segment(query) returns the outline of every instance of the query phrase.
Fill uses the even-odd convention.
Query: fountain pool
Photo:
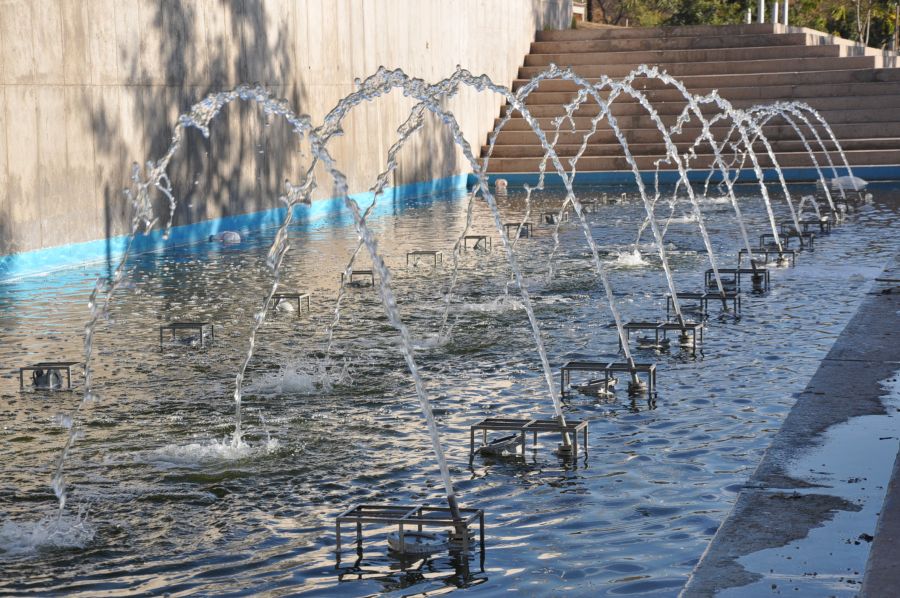
[[[254,593],[327,595],[412,594],[459,588],[485,596],[519,590],[578,595],[673,594],[680,588],[786,413],[887,259],[900,248],[896,234],[900,189],[885,188],[809,251],[799,253],[796,267],[774,269],[769,293],[745,295],[741,318],[713,316],[696,358],[678,350],[633,349],[636,359],[656,362],[660,369],[657,400],[572,395],[564,400],[565,417],[590,421],[590,451],[566,462],[547,450],[554,437],[519,459],[477,457],[469,464],[469,426],[489,416],[554,415],[520,296],[506,288],[510,273],[489,208],[477,200],[470,233],[493,236],[494,251],[463,251],[446,334],[440,334],[451,261],[405,263],[410,250],[450,251],[466,221],[466,200],[459,196],[413,200],[372,221],[432,404],[460,504],[485,509],[488,533],[483,561],[437,554],[402,569],[383,534],[370,537],[361,556],[346,548],[339,565],[335,563],[333,517],[358,502],[443,502],[446,498],[412,383],[375,288],[348,289],[327,362],[324,348],[341,273],[359,240],[354,229],[334,221],[289,227],[291,250],[280,273],[283,286],[312,292],[311,313],[274,312],[262,326],[243,390],[243,444],[233,446],[234,406],[229,396],[255,314],[272,284],[265,259],[275,231],[243,232],[241,244],[203,243],[130,257],[128,276],[95,334],[94,389],[102,399],[89,406],[67,465],[69,512],[57,526],[54,496],[48,485],[78,394],[19,392],[14,364],[52,356],[80,358],[86,299],[101,268],[72,269],[0,284],[0,348],[3,475],[0,479],[0,594]],[[575,359],[622,360],[606,299],[578,221],[561,222],[552,279],[548,279],[553,229],[536,221],[537,213],[558,211],[566,193],[552,189],[532,192],[534,232],[514,244],[553,368]],[[646,212],[631,188],[578,188],[578,198],[630,195],[615,205],[598,203],[587,216],[624,320],[663,319],[667,285],[654,249],[648,244],[634,260],[634,239]],[[669,222],[666,238],[673,275],[680,290],[701,290],[708,259],[695,222]],[[710,239],[722,266],[736,265],[742,238],[729,201],[699,198]],[[216,342],[202,351],[177,343],[158,348],[158,326],[174,320],[208,320],[216,323]],[[756,186],[735,187],[750,235],[764,232],[769,218]],[[498,203],[505,222],[520,222],[524,216],[523,193],[513,188]],[[779,221],[790,217],[786,204],[773,206]],[[371,267],[361,256],[354,268]]]

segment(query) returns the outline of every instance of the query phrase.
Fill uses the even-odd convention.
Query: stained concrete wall
[[[159,157],[168,145],[177,115],[210,92],[231,88],[242,82],[260,82],[318,123],[339,99],[353,90],[353,79],[373,73],[380,65],[403,68],[406,73],[434,82],[451,74],[458,64],[508,86],[538,29],[568,27],[572,0],[217,0],[0,0],[0,255],[108,237],[127,232],[129,209],[120,191],[127,185],[132,163]],[[310,159],[308,148],[298,143],[280,122],[267,123],[254,107],[229,106],[215,124],[210,140],[193,133],[170,170],[181,202],[175,224],[273,208],[285,177],[295,181]],[[359,108],[346,120],[345,133],[330,148],[355,192],[367,190],[384,167],[387,151],[413,102],[396,95]],[[444,129],[431,116],[424,132],[402,153],[393,184],[432,179],[470,170]],[[465,91],[445,104],[458,118],[476,152],[502,103],[493,95]],[[330,181],[321,177],[319,196],[330,195]]]

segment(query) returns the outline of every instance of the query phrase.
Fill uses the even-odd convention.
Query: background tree
[[[759,0],[587,0],[589,17],[595,22],[616,25],[646,26],[710,24],[732,24],[744,22],[749,7],[755,19]],[[895,29],[895,10],[898,0],[790,0],[790,24],[797,26],[804,26],[864,43],[869,46],[885,48],[889,46]],[[771,11],[771,0],[766,0],[767,11]]]

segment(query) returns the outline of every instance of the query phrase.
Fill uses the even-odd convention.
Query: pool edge
[[[896,339],[900,333],[900,322],[895,315],[900,308],[900,293],[881,294],[869,291],[801,393],[763,455],[758,466],[738,495],[732,508],[720,525],[691,574],[680,596],[686,598],[713,596],[729,588],[739,588],[759,580],[759,575],[743,568],[738,559],[768,548],[776,548],[807,535],[813,529],[828,521],[842,505],[825,500],[829,493],[795,493],[804,487],[804,482],[788,476],[785,465],[804,451],[819,444],[828,428],[855,417],[883,412],[881,381],[895,374],[900,366],[896,352]],[[875,550],[890,552],[892,558],[896,557],[897,547],[874,544],[867,558],[867,564],[879,555]],[[884,272],[897,272],[900,267],[900,254],[896,254],[885,263]],[[852,401],[847,395],[846,380],[853,380]],[[892,478],[890,487],[900,492],[900,482]],[[882,529],[884,510],[877,526]],[[868,571],[862,583],[870,582]],[[900,508],[893,515],[900,517]],[[894,476],[900,471],[895,465]],[[820,571],[823,575],[836,572]]]
[[[109,238],[69,244],[19,253],[0,255],[0,284],[27,277],[43,275],[62,270],[120,259],[128,239],[127,234]],[[136,236],[132,250],[136,254],[151,252],[170,247],[203,241],[210,235],[226,230],[253,231],[277,226],[283,218],[286,208],[273,208],[268,210],[208,220],[172,227],[168,239],[163,239],[162,230],[156,229],[149,234]],[[377,217],[393,211],[396,201],[408,201],[431,195],[465,190],[469,181],[469,174],[458,174],[451,176],[387,188],[379,197],[379,202],[369,217]],[[294,208],[294,217],[297,222],[315,223],[344,210],[341,198],[332,197],[315,201],[309,205],[299,205]],[[368,191],[349,195],[364,209],[374,201],[375,193]]]

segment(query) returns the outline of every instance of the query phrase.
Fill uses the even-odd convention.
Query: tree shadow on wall
[[[401,154],[403,158],[398,166],[394,180],[396,186],[429,181],[435,178],[449,177],[457,173],[458,166],[467,171],[469,167],[468,161],[461,165],[458,158],[457,147],[450,130],[435,114],[428,112],[423,127],[404,147]],[[400,208],[403,204],[395,193],[395,210]],[[479,140],[469,140],[474,152]],[[441,108],[447,109],[446,103]]]
[[[290,36],[293,32],[285,18],[275,22],[267,12],[265,0],[220,0],[212,3],[178,2],[142,3],[139,9],[153,11],[141,21],[152,25],[153,32],[142,32],[139,53],[118,48],[119,85],[108,87],[99,95],[86,98],[95,155],[97,188],[102,197],[108,267],[113,268],[117,259],[113,238],[130,233],[131,209],[121,191],[130,185],[131,165],[161,158],[170,145],[177,116],[210,93],[229,90],[241,83],[259,82],[299,110],[307,101],[306,90],[297,76]],[[283,123],[265,124],[259,107],[240,102],[225,108],[212,124],[209,140],[190,128],[168,170],[178,202],[172,224],[177,225],[274,208],[285,178],[296,178],[296,139]],[[154,208],[162,226],[168,219],[169,201],[155,193]],[[220,31],[202,30],[200,24],[225,23]]]

